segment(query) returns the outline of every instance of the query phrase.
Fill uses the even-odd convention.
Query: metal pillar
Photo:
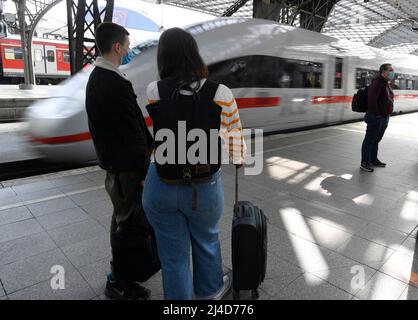
[[[320,33],[330,13],[334,6],[339,0],[254,0],[253,7],[253,18],[262,18],[280,22],[285,24],[294,25],[299,22],[300,27],[318,32]]]
[[[31,22],[30,28],[27,40],[27,45],[29,60],[30,63],[28,67],[28,72],[29,80],[31,84],[35,84],[35,77],[33,65],[32,46],[32,41],[36,28],[36,27],[39,22],[50,9],[57,4],[63,0],[49,0],[52,1],[48,4],[45,3],[43,8],[36,15]]]
[[[276,21],[280,20],[279,19],[280,14],[285,1],[283,0],[254,0],[253,3],[253,18],[259,18],[271,20]]]
[[[97,0],[67,0],[67,11],[68,29],[70,52],[71,74],[74,74],[82,69],[86,65],[93,62],[98,54],[98,50],[96,50],[94,36],[96,28],[102,21],[101,17],[104,13],[104,17],[103,21],[112,21],[114,4],[114,0],[107,0],[105,8],[101,11],[99,10]]]
[[[298,11],[300,12],[300,26],[305,29],[312,30],[320,33],[329,15],[335,4],[339,0],[317,0],[305,1],[307,0],[301,2],[298,7]]]
[[[0,0],[0,38],[5,37],[7,37],[7,25],[3,18],[3,0]]]
[[[37,25],[41,19],[51,8],[62,0],[13,0],[16,5],[18,20],[18,28],[21,38],[21,44],[24,63],[24,83],[20,85],[20,89],[31,89],[35,83],[35,76],[32,61],[32,40]],[[33,11],[31,12],[27,5],[29,1],[32,6]]]
[[[19,85],[19,89],[32,89],[34,80],[30,78],[29,69],[31,65],[28,49],[27,42],[26,25],[25,16],[26,4],[26,0],[19,0],[18,4],[17,13],[19,22],[19,26],[21,39],[21,45],[24,64],[24,83]]]

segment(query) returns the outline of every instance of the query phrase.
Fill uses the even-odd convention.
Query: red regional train
[[[32,44],[32,61],[37,84],[56,84],[70,76],[70,57],[68,41],[62,40],[55,40],[40,38],[34,38]],[[24,63],[20,37],[15,35],[10,35],[5,38],[0,38],[0,84],[18,84],[23,82],[24,74]]]

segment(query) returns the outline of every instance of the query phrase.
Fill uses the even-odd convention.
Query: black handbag
[[[143,217],[141,223],[132,224],[129,228],[111,233],[112,261],[112,271],[115,277],[127,281],[132,281],[145,282],[161,269],[155,237],[153,229],[149,224],[142,210],[141,214]]]

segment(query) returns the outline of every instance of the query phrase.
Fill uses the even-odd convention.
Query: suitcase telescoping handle
[[[239,170],[238,166],[235,166],[235,194],[235,206],[237,206],[238,202],[238,176]]]

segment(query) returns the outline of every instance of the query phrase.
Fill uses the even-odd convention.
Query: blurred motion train
[[[262,128],[266,132],[277,132],[314,126],[332,124],[362,118],[364,114],[351,112],[352,96],[357,89],[370,83],[382,63],[393,63],[397,79],[392,83],[396,93],[395,112],[418,111],[418,57],[393,53],[344,40],[340,40],[318,33],[281,24],[266,20],[237,18],[220,18],[184,28],[195,36],[202,56],[209,68],[209,78],[224,84],[232,90],[239,108],[243,128]],[[27,111],[28,130],[27,134],[33,146],[51,161],[70,161],[79,162],[93,160],[96,156],[89,132],[84,103],[86,85],[91,69],[79,73],[66,81],[60,92],[50,99],[36,102]],[[145,109],[147,85],[158,78],[156,63],[156,48],[159,40],[151,40],[133,48],[135,56],[129,64],[120,68],[131,80],[148,127],[153,127]]]
[[[53,40],[40,38],[34,38],[32,46],[33,67],[37,84],[56,84],[70,76],[70,58],[68,41]],[[24,63],[20,37],[15,35],[9,35],[8,37],[0,39],[0,84],[18,84],[23,82],[24,72]]]

